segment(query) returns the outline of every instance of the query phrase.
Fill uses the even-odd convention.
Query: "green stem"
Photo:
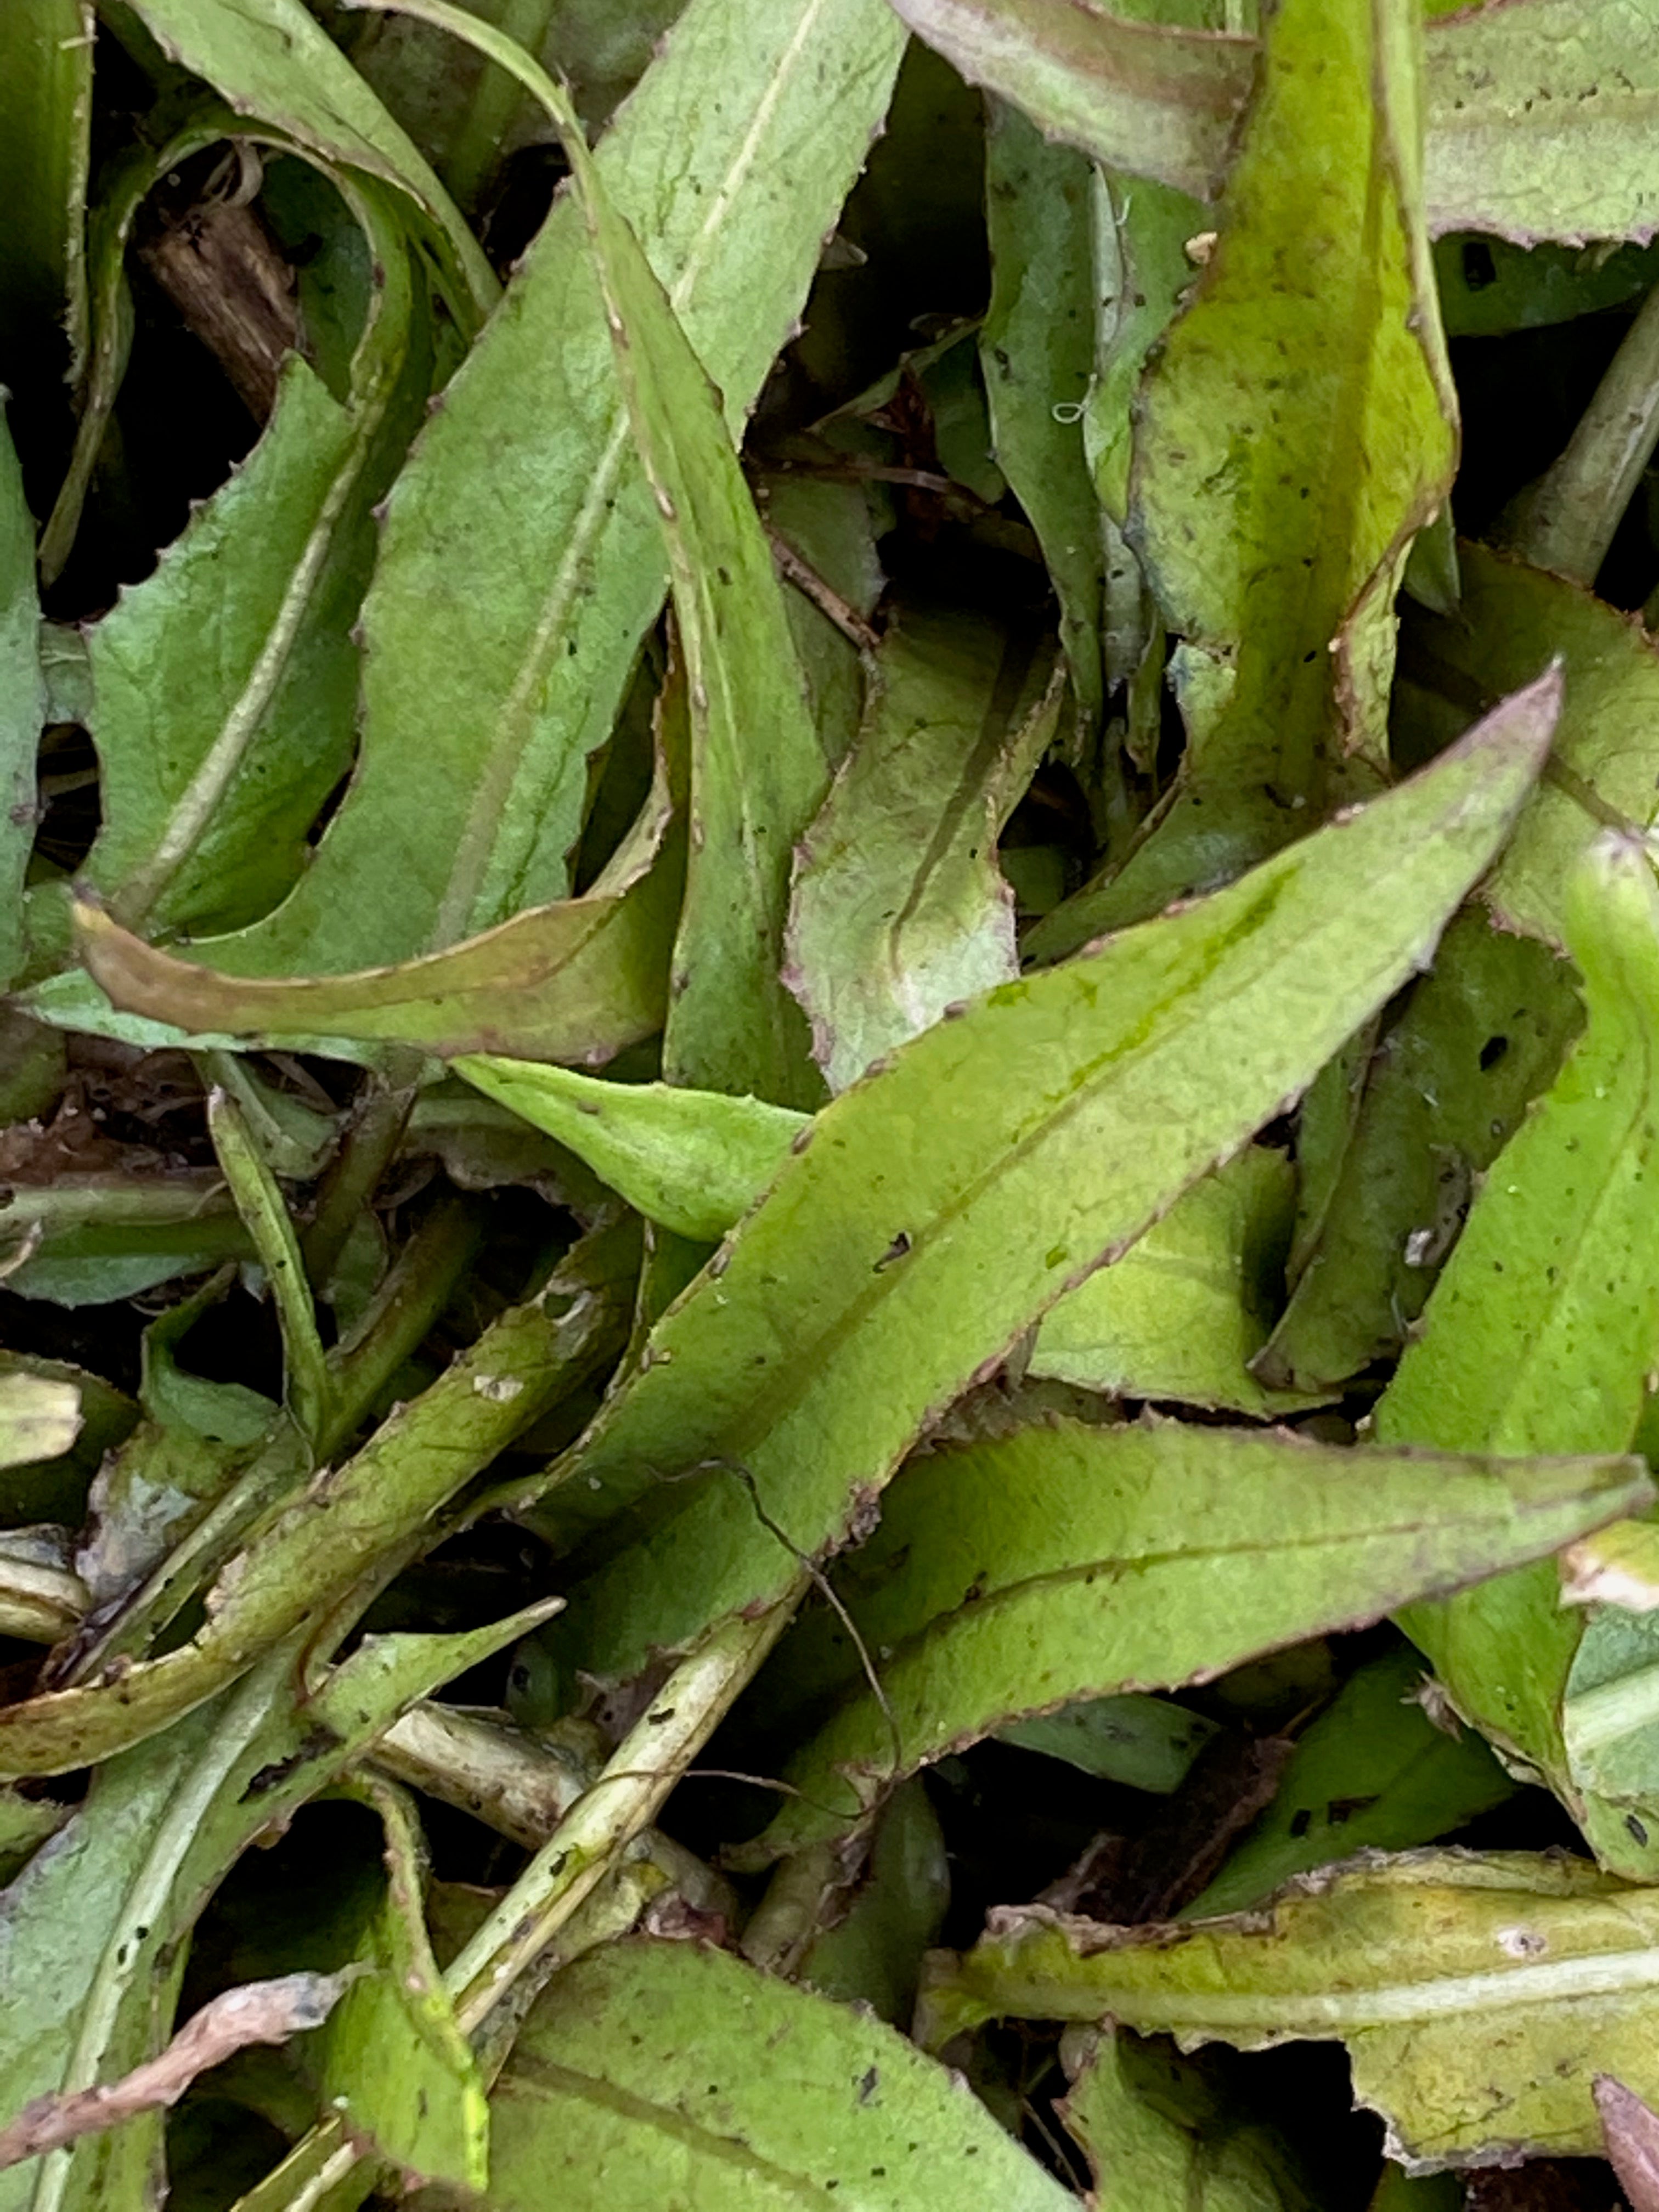
[[[389,1052],[383,1072],[371,1076],[337,1154],[323,1183],[313,1220],[301,1240],[307,1275],[324,1295],[354,1223],[372,1200],[376,1188],[400,1146],[418,1091],[424,1056],[407,1048]]]
[[[452,1965],[445,1977],[463,2033],[472,2034],[609,1872],[626,1844],[653,1821],[662,1805],[773,1646],[807,1585],[802,1575],[785,1598],[757,1619],[733,1618],[715,1630],[674,1672],[600,1775]]]
[[[1659,437],[1659,288],[1647,297],[1563,453],[1552,467],[1512,501],[1498,526],[1501,540],[1530,563],[1589,586],[1593,584]]]

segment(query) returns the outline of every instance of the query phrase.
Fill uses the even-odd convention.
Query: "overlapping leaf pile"
[[[1655,0],[21,0],[0,15],[0,2212],[570,2206],[1420,2207],[1462,2201],[1443,2171],[1634,2150],[1659,2089],[1659,508]]]

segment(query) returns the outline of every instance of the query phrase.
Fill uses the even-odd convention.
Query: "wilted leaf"
[[[833,1091],[845,1090],[873,1060],[939,1019],[948,1006],[1018,975],[1012,897],[996,866],[995,839],[1055,732],[1061,698],[1057,679],[1015,724],[1011,720],[1030,656],[1012,636],[981,617],[932,615],[915,610],[889,629],[873,661],[873,693],[865,724],[797,854],[789,933],[789,984],[813,1020],[813,1051]]]
[[[119,2081],[35,2100],[0,2130],[0,2169],[65,2148],[82,2136],[120,2125],[137,2114],[175,2104],[196,2077],[251,2045],[273,2045],[321,2026],[344,1991],[349,1976],[301,1972],[234,1987],[205,2003],[155,2057],[141,2063]]]
[[[804,1552],[838,1542],[924,1427],[1069,1286],[1133,1240],[1182,1188],[1269,1118],[1429,951],[1447,912],[1501,838],[1553,721],[1553,685],[1528,691],[1419,780],[1289,852],[1214,899],[1109,941],[1089,957],[1000,989],[958,1019],[937,1025],[817,1117],[811,1145],[787,1164],[767,1200],[653,1333],[639,1374],[612,1398],[581,1448],[554,1471],[562,1488],[542,1505],[573,1529],[609,1516],[702,1461],[728,1467],[661,1492],[653,1534],[574,1595],[571,1646],[596,1673],[619,1673],[787,1584],[797,1563],[754,1515],[754,1498],[728,1465],[747,1468],[770,1519]],[[1370,886],[1362,911],[1349,902],[1354,882]]]
[[[1416,1654],[1402,1650],[1362,1668],[1298,1741],[1273,1803],[1228,1859],[1220,1874],[1181,1916],[1185,1920],[1243,1911],[1258,1905],[1292,1876],[1365,1849],[1399,1850],[1432,1843],[1511,1796],[1514,1788],[1479,1735],[1435,1724],[1419,1696],[1428,1679]]]
[[[937,1953],[918,2028],[927,2048],[990,2016],[1115,2021],[1144,2032],[1170,2032],[1186,2049],[1214,2039],[1255,2050],[1296,2038],[1339,2039],[1348,2046],[1357,2100],[1385,2115],[1391,2157],[1432,2166],[1511,2162],[1526,2154],[1597,2154],[1602,2143],[1590,2082],[1599,2069],[1659,2096],[1659,2045],[1650,1993],[1659,1973],[1659,1892],[1619,1884],[1582,1861],[1545,1856],[1424,1851],[1388,1859],[1373,1856],[1291,1883],[1267,1912],[1173,1928],[1109,1928],[1032,1907],[1000,1910],[984,1942],[960,1960]]]
[[[880,1526],[851,1567],[845,1592],[852,1623],[878,1660],[881,1700],[863,1683],[839,1623],[830,1642],[855,1674],[852,1694],[785,1770],[793,1790],[763,1839],[767,1853],[790,1850],[849,1826],[888,1780],[973,1742],[1015,1715],[1122,1690],[1172,1688],[1216,1675],[1262,1651],[1381,1617],[1409,1586],[1452,1586],[1557,1548],[1573,1523],[1601,1524],[1649,1488],[1640,1461],[1528,1462],[1363,1452],[1275,1435],[1164,1423],[1032,1427],[1000,1442],[927,1455],[909,1468],[887,1497]]]
[[[92,905],[76,904],[77,947],[88,971],[118,1009],[167,1024],[196,1042],[216,1042],[243,1049],[265,1042],[329,1053],[332,1039],[415,1044],[441,1056],[507,1048],[521,1056],[600,1063],[660,1026],[667,983],[665,952],[679,895],[679,840],[668,842],[665,795],[648,805],[610,870],[583,896],[521,913],[481,936],[401,965],[335,976],[240,979],[148,945]],[[57,1003],[42,989],[34,999],[46,1018],[97,1028],[96,1011]]]
[[[568,2212],[659,2212],[671,2195],[697,2212],[722,2212],[738,2191],[757,2206],[799,2203],[833,2190],[832,2202],[872,2212],[933,2212],[944,2202],[993,2202],[1006,2212],[1056,2212],[1074,2200],[999,2128],[966,2087],[890,2028],[812,1993],[764,1976],[726,1954],[690,1944],[629,1940],[604,1948],[559,1974],[532,2014],[492,2094],[490,2212],[542,2212],[551,2191]]]
[[[1593,2086],[1596,2106],[1605,2134],[1607,2154],[1633,2212],[1659,2212],[1659,2121],[1649,2104],[1609,2075],[1598,2075]]]

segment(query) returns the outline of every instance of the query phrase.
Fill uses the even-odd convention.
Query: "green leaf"
[[[1612,2071],[1645,2097],[1659,2095],[1659,2048],[1651,1992],[1659,1976],[1659,1891],[1631,1888],[1570,1857],[1427,1852],[1363,1861],[1293,1883],[1267,1912],[1170,1929],[1105,1927],[1032,1907],[1005,1909],[994,1935],[960,1960],[937,1953],[935,1978],[925,1988],[917,2032],[927,2048],[990,2016],[1115,2021],[1144,2032],[1171,2032],[1185,2047],[1217,2039],[1253,2050],[1294,2038],[1340,2039],[1350,2051],[1356,2100],[1384,2114],[1393,2157],[1428,2166],[1513,2163],[1528,2155],[1600,2155],[1601,2138],[1590,2088],[1594,2074]]]
[[[79,953],[88,973],[120,1012],[106,1024],[118,1036],[126,1015],[171,1026],[145,1042],[184,1041],[244,1050],[264,1043],[359,1058],[365,1041],[416,1045],[442,1057],[506,1048],[521,1056],[600,1063],[660,1026],[666,994],[666,948],[678,905],[681,840],[669,831],[666,793],[658,790],[605,874],[583,896],[524,912],[494,930],[422,959],[341,976],[242,979],[180,959],[121,929],[108,915],[82,902],[74,910]],[[30,999],[42,1018],[95,1030],[106,1025],[83,996],[57,994],[46,984]]]
[[[1171,324],[1139,396],[1129,530],[1170,629],[1182,637],[1171,671],[1189,733],[1177,788],[1119,874],[1080,893],[1033,930],[1027,950],[1045,958],[1229,878],[1299,831],[1299,811],[1364,788],[1386,762],[1395,588],[1413,538],[1447,498],[1455,462],[1455,408],[1422,217],[1418,0],[1288,0],[1272,16],[1258,90],[1217,214],[1218,236],[1188,306]]]
[[[1498,238],[1456,234],[1436,239],[1434,261],[1443,316],[1449,337],[1501,335],[1553,325],[1638,301],[1659,279],[1659,247],[1628,246],[1611,252],[1548,244],[1523,248]]]
[[[0,256],[0,380],[34,393],[58,376],[78,385],[84,366],[88,331],[84,233],[92,103],[94,21],[90,0],[40,0],[40,4],[6,9],[0,20],[0,203],[7,210]]]
[[[1146,179],[1115,178],[1098,172],[1093,200],[1092,251],[1098,267],[1097,342],[1094,378],[1083,422],[1090,468],[1101,505],[1121,527],[1128,519],[1133,436],[1133,408],[1148,356],[1198,276],[1198,265],[1185,249],[1209,227],[1212,212],[1187,193]]]
[[[1494,1163],[1424,1319],[1375,1415],[1380,1442],[1500,1452],[1626,1449],[1637,1432],[1659,1342],[1659,1256],[1649,1229],[1658,1135],[1652,1094],[1655,1007],[1659,1005],[1659,886],[1641,847],[1613,836],[1596,846],[1574,874],[1568,934],[1584,981],[1588,1027],[1554,1086]],[[1504,1751],[1540,1770],[1582,1818],[1587,1791],[1571,1769],[1561,1740],[1562,1701],[1583,1617],[1559,1606],[1556,1572],[1543,1565],[1433,1607],[1413,1607],[1401,1623],[1433,1662],[1456,1706]],[[1620,1817],[1592,1827],[1592,1842],[1609,1863],[1641,1872],[1648,1862]]]
[[[947,2073],[884,2025],[701,1945],[630,1939],[605,1947],[559,1974],[530,2016],[492,2096],[490,2212],[541,2212],[551,2197],[571,2212],[658,2212],[672,2198],[692,2212],[723,2212],[737,2197],[766,2212],[821,2197],[865,2212],[935,2212],[941,2203],[995,2203],[1006,2212],[1055,2212],[1073,2201]]]
[[[995,1363],[1061,1291],[1131,1243],[1182,1189],[1269,1119],[1431,949],[1445,915],[1499,842],[1548,739],[1555,688],[1546,679],[1416,781],[1284,854],[1224,894],[1116,939],[1071,965],[1011,984],[900,1049],[892,1065],[822,1110],[810,1146],[787,1162],[767,1200],[653,1334],[641,1370],[609,1403],[581,1447],[552,1472],[560,1489],[540,1507],[572,1529],[608,1517],[702,1461],[741,1464],[787,1542],[810,1553],[842,1540],[929,1419]],[[796,1560],[756,1518],[750,1491],[726,1471],[675,1484],[655,1501],[656,1532],[574,1595],[569,1647],[593,1672],[620,1673],[790,1582]]]
[[[945,1837],[921,1781],[899,1787],[878,1819],[869,1857],[842,1917],[814,1932],[790,1968],[790,1977],[844,2004],[866,2006],[878,2017],[903,2030],[912,2014],[923,1954],[936,1942],[950,1899],[951,1876]]]
[[[1050,143],[1018,112],[994,102],[987,137],[987,217],[993,266],[993,292],[978,340],[997,462],[1036,532],[1056,595],[1076,714],[1088,731],[1097,725],[1104,702],[1100,646],[1103,555],[1097,507],[1085,460],[1082,421],[1095,371],[1091,165],[1072,149]]]
[[[1077,146],[1110,167],[1154,178],[1198,198],[1207,197],[1227,164],[1234,121],[1249,88],[1255,41],[1109,15],[1100,9],[1032,4],[1034,0],[893,0],[897,11],[912,30],[945,56],[967,79],[1003,95],[1031,118],[1047,137]]]
[[[436,950],[564,895],[586,799],[589,757],[609,737],[642,635],[657,617],[668,574],[659,514],[631,439],[580,208],[558,204],[394,489],[364,614],[363,732],[356,778],[297,890],[266,924],[207,953],[216,965],[262,975],[340,972]],[[886,104],[902,35],[884,0],[783,0],[758,21],[743,0],[692,0],[599,154],[599,170],[646,250],[737,432],[801,308],[820,248]]]
[[[393,187],[411,203],[447,278],[451,307],[470,335],[496,301],[498,289],[486,258],[423,155],[376,98],[301,0],[131,0],[134,11],[167,57],[210,84],[238,115],[276,129],[326,167],[358,170]]]
[[[628,1085],[606,1082],[566,1070],[484,1056],[467,1056],[456,1062],[457,1071],[483,1092],[570,1148],[646,1218],[690,1239],[714,1243],[735,1224],[772,1181],[811,1117],[752,1097],[738,1098],[663,1084]]]
[[[1100,2212],[1178,2212],[1178,2208],[1200,2207],[1202,2212],[1316,2212],[1316,2203],[1273,2132],[1214,2087],[1200,2067],[1120,2031],[1109,2030],[1091,2042],[1058,2112],[1087,2155],[1096,2185],[1091,2201]]]
[[[1604,827],[1626,825],[1642,832],[1659,817],[1659,653],[1638,623],[1579,587],[1470,543],[1459,548],[1463,592],[1451,619],[1425,618],[1417,631],[1402,678],[1405,704],[1422,715],[1425,731],[1459,728],[1485,697],[1497,698],[1551,654],[1559,657],[1565,678],[1563,711],[1550,767],[1486,891],[1501,925],[1562,943],[1564,897],[1577,860]]]
[[[214,1177],[186,1170],[147,1179],[121,1174],[57,1176],[49,1185],[13,1185],[5,1227],[15,1239],[3,1256],[5,1288],[15,1294],[73,1307],[124,1300],[179,1275],[207,1271],[226,1258],[252,1257],[250,1240]]]
[[[879,1528],[859,1554],[847,1586],[850,1620],[878,1661],[882,1698],[860,1680],[818,1734],[787,1764],[792,1791],[754,1852],[780,1853],[844,1831],[887,1781],[967,1746],[1016,1715],[1130,1689],[1179,1688],[1288,1644],[1376,1620],[1401,1603],[1406,1589],[1445,1589],[1556,1549],[1580,1528],[1601,1525],[1650,1488],[1639,1460],[1537,1462],[1357,1451],[1275,1434],[1146,1422],[1104,1428],[1066,1423],[957,1451],[939,1451],[911,1465],[887,1497]]]
[[[1030,663],[1027,650],[999,625],[982,617],[910,611],[889,629],[872,662],[872,695],[865,725],[797,855],[789,934],[789,984],[813,1020],[813,1051],[833,1091],[842,1091],[878,1058],[938,1020],[949,1006],[1018,975],[1012,899],[996,865],[995,840],[1054,733],[1061,703],[1059,675],[1017,722],[1012,720]]]
[[[390,1556],[422,1534],[443,1507],[536,1419],[618,1349],[623,1325],[615,1300],[579,1283],[580,1261],[568,1259],[535,1299],[507,1310],[434,1384],[386,1419],[353,1458],[321,1474],[299,1494],[276,1498],[204,1596],[206,1620],[189,1643],[127,1668],[118,1679],[46,1691],[0,1710],[0,1776],[62,1772],[107,1756],[198,1708],[307,1617],[323,1617]]]
[[[264,1272],[277,1311],[283,1347],[284,1399],[301,1433],[314,1448],[325,1429],[331,1392],[313,1301],[295,1224],[277,1182],[256,1150],[245,1115],[224,1091],[215,1086],[207,1097],[207,1118],[215,1151]]]
[[[1182,1911],[1183,1920],[1249,1910],[1270,1896],[1291,1877],[1363,1850],[1395,1850],[1432,1843],[1511,1796],[1514,1787],[1480,1736],[1435,1723],[1420,1696],[1427,1679],[1417,1655],[1405,1649],[1363,1667],[1298,1741],[1273,1801],[1199,1898]]]
[[[356,359],[349,404],[342,407],[303,362],[288,362],[270,422],[247,463],[200,509],[154,573],[91,630],[94,730],[102,772],[102,828],[84,872],[126,926],[163,933],[233,929],[274,907],[305,869],[316,814],[352,763],[359,658],[348,636],[368,579],[375,540],[369,507],[386,489],[425,400],[431,350],[413,295],[410,259],[386,198],[368,185],[350,191],[381,275]]]
[[[1517,1127],[1531,1100],[1553,1080],[1583,1013],[1568,969],[1536,945],[1494,931],[1479,911],[1459,916],[1445,933],[1435,964],[1370,1057],[1368,1077],[1317,1237],[1306,1252],[1294,1292],[1256,1369],[1270,1387],[1328,1389],[1400,1348],[1423,1310],[1481,1176]]]
[[[320,2103],[325,2112],[340,2115],[356,2144],[364,2141],[414,2181],[438,2180],[482,2191],[488,2178],[488,2109],[474,2055],[457,2023],[432,1952],[424,1915],[425,1859],[419,1823],[410,1797],[393,1784],[373,1776],[358,1786],[384,1825],[386,1881],[369,1924],[362,1932],[355,1954],[375,1970],[352,1983],[317,2039]]]
[[[1046,1716],[1018,1721],[997,1731],[998,1740],[1066,1761],[1085,1772],[1129,1787],[1167,1796],[1179,1789],[1198,1755],[1218,1732],[1216,1723],[1163,1698],[1130,1692],[1123,1696],[1086,1699]]]
[[[16,455],[3,416],[0,415],[0,988],[9,987],[24,957],[23,885],[36,823],[36,757],[46,711],[46,689],[40,659],[40,616],[34,578],[34,534]]]
[[[1267,1417],[1297,1410],[1309,1401],[1265,1389],[1249,1367],[1267,1340],[1291,1225],[1296,1176],[1284,1153],[1253,1146],[1193,1188],[1119,1261],[1090,1277],[1049,1310],[1039,1327],[1026,1372],[1095,1391]]]

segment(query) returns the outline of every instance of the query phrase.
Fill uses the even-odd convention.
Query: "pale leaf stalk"
[[[611,1869],[620,1851],[649,1824],[772,1648],[808,1584],[802,1574],[782,1601],[755,1619],[730,1619],[680,1663],[600,1775],[449,1968],[446,1979],[463,2033],[473,2033]]]
[[[1513,501],[1498,526],[1503,540],[1530,563],[1588,586],[1592,586],[1659,439],[1659,290],[1650,293],[1562,453],[1550,468]],[[1650,601],[1649,617],[1659,610]]]

